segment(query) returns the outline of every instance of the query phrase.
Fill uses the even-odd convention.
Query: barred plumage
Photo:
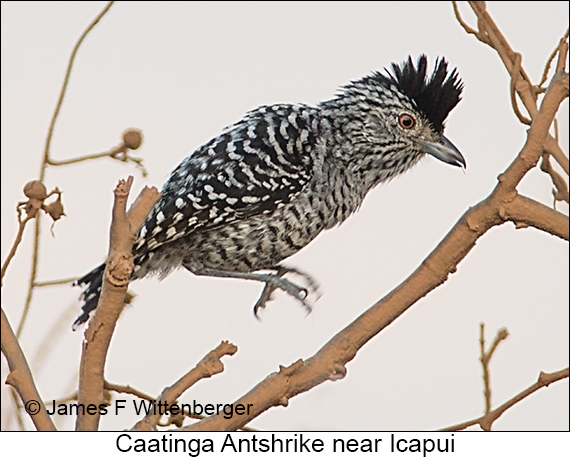
[[[282,277],[288,272],[297,270],[283,268],[279,263],[305,246],[321,232],[341,223],[359,208],[367,193],[378,184],[406,171],[427,153],[449,164],[465,167],[464,156],[443,136],[444,120],[460,99],[462,85],[455,69],[449,74],[445,59],[438,60],[431,78],[426,77],[427,59],[422,55],[415,66],[410,58],[400,66],[392,64],[392,72],[376,73],[348,84],[332,99],[315,106],[281,104],[261,107],[248,113],[244,118],[198,149],[179,164],[163,187],[163,195],[146,220],[133,249],[135,267],[132,280],[157,273],[162,278],[181,265],[195,274],[225,277],[235,277],[266,282],[264,292],[255,309],[262,307],[274,288],[281,288],[305,304],[306,290]],[[104,268],[103,264],[76,282],[85,286],[83,313],[74,323],[74,328],[87,321],[99,298]],[[258,270],[270,270],[275,272],[263,274]]]

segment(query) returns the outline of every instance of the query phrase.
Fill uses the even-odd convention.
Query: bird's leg
[[[306,300],[310,292],[318,292],[318,285],[309,275],[296,269],[279,265],[271,269],[276,273],[256,273],[240,272],[224,271],[212,269],[204,269],[191,272],[197,275],[204,276],[243,279],[264,282],[265,286],[260,297],[254,307],[254,314],[257,316],[259,309],[265,308],[267,300],[269,301],[274,290],[278,288],[286,292],[298,300],[310,313],[313,309]],[[295,273],[305,278],[308,283],[308,289],[299,286],[283,277],[286,273]]]
[[[253,311],[255,316],[258,320],[260,319],[258,315],[259,310],[265,308],[267,302],[271,300],[272,294],[277,287],[274,283],[268,281],[265,285],[261,295],[258,300],[254,306]],[[278,267],[275,275],[280,278],[287,272],[279,268]],[[305,295],[305,299],[307,295],[306,293],[306,289],[304,289]]]
[[[312,294],[316,294],[317,296],[314,301],[316,301],[320,298],[321,294],[319,290],[319,286],[315,280],[307,273],[292,267],[288,267],[283,265],[279,265],[272,269],[276,271],[275,276],[281,278],[288,273],[293,273],[303,277],[306,281],[308,285],[308,289],[303,287],[302,291],[304,292],[304,299],[305,299]],[[259,319],[258,314],[259,310],[266,307],[266,302],[271,299],[271,295],[276,288],[280,287],[272,282],[267,282],[260,297],[254,307],[254,315]],[[312,310],[312,307],[303,300],[300,300],[307,309],[309,314]]]

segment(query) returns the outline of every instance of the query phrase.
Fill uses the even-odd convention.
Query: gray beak
[[[463,156],[455,146],[444,136],[442,136],[439,142],[425,142],[422,147],[422,152],[429,154],[438,159],[446,163],[464,168],[466,168],[466,162]]]

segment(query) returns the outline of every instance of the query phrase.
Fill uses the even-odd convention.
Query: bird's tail
[[[83,313],[75,320],[72,327],[73,331],[77,330],[80,326],[88,321],[92,312],[96,309],[101,292],[104,272],[106,266],[105,262],[84,276],[73,283],[73,286],[87,286],[80,297],[84,302],[82,309]]]

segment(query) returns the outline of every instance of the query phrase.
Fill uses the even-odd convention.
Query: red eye
[[[416,121],[415,120],[411,115],[407,114],[401,114],[398,121],[400,126],[400,127],[407,130],[412,128],[416,125]]]

